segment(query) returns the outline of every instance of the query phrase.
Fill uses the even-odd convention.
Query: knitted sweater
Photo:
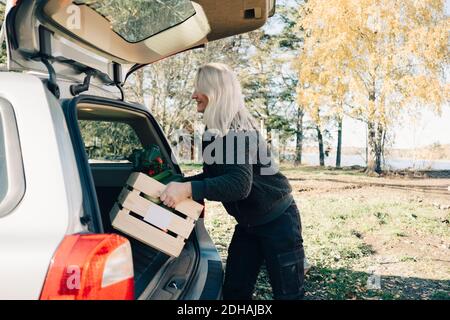
[[[243,132],[230,131],[226,136],[214,138],[205,133],[202,143],[203,157],[203,173],[192,177],[185,178],[185,181],[191,181],[192,189],[192,198],[198,201],[209,200],[222,202],[228,213],[236,218],[238,223],[248,226],[260,225],[274,220],[286,210],[292,202],[291,187],[286,177],[280,173],[273,160],[266,144],[257,131]]]

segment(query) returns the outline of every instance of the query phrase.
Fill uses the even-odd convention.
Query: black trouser
[[[304,257],[303,242],[301,234],[301,222],[299,212],[294,202],[280,217],[264,225],[249,227],[237,225],[229,248],[223,292],[223,299],[251,300],[254,288],[261,265],[265,261],[275,299],[287,300],[292,299],[302,299],[304,295],[304,267],[303,263]]]

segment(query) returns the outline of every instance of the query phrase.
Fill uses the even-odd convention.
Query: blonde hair
[[[230,130],[243,131],[258,130],[253,118],[245,106],[244,99],[240,83],[236,75],[231,68],[224,64],[220,63],[209,63],[200,67],[197,72],[194,83],[196,91],[206,95],[209,101],[203,115],[203,120],[208,130],[217,131],[220,136],[225,136]]]

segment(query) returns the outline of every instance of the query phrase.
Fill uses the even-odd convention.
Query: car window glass
[[[0,96],[0,218],[10,214],[21,200],[25,191],[25,179],[23,169],[21,150],[14,111],[12,105],[5,99]]]
[[[8,178],[7,173],[6,160],[5,143],[4,134],[3,121],[1,115],[0,116],[0,204],[6,195],[8,187]]]
[[[99,161],[128,162],[128,156],[136,149],[142,149],[143,147],[134,129],[129,124],[121,122],[105,121],[79,120],[80,128],[86,151],[91,162]]]
[[[179,24],[183,22],[195,14],[195,10],[190,0],[93,0],[84,0],[82,1],[75,1],[76,4],[85,4],[107,19],[110,23],[113,30],[128,42],[138,42],[146,39],[156,34]]]

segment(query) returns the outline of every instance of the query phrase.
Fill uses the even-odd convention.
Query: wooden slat
[[[130,192],[128,189],[124,188],[123,188],[118,197],[118,203],[123,204],[123,203]]]
[[[192,200],[187,199],[178,203],[174,210],[176,210],[195,220],[197,220],[199,217],[203,209],[203,205],[200,204]]]
[[[179,238],[175,238],[148,224],[142,222],[128,214],[124,210],[120,210],[113,222],[113,227],[134,238],[165,253],[174,257],[178,257],[180,254],[184,246],[184,240]]]
[[[181,217],[165,209],[142,197],[138,194],[137,194],[127,190],[120,194],[123,195],[123,198],[119,200],[124,208],[136,213],[145,218],[147,214],[152,214],[152,207],[156,215],[159,210],[162,210],[170,216],[170,222],[167,226],[167,229],[181,236],[186,239],[188,238],[194,226],[192,222]]]
[[[142,173],[133,172],[130,176],[127,182],[127,184],[131,187],[155,198],[158,198],[166,186],[158,181]],[[196,220],[197,220],[201,213],[204,206],[190,199],[188,199],[179,203],[174,209],[178,211]]]
[[[133,172],[127,181],[127,183],[129,186],[155,198],[159,198],[162,192],[165,188],[165,185],[154,179],[146,175],[141,173]]]
[[[114,221],[115,217],[116,217],[120,210],[120,209],[117,203],[116,202],[110,212],[110,220],[111,222]]]
[[[127,183],[131,190],[126,187],[122,190],[118,198],[119,205],[115,204],[110,213],[113,227],[134,238],[165,253],[175,257],[179,256],[184,246],[184,242],[189,236],[194,226],[195,221],[197,220],[203,209],[202,205],[190,199],[183,201],[177,205],[176,210],[186,215],[184,218],[177,215],[170,211],[159,206],[143,196],[146,195],[152,198],[158,198],[166,186],[158,181],[142,173],[131,173]],[[135,213],[145,218],[145,221],[140,220],[129,213],[131,212]],[[167,233],[167,229],[178,235],[175,237]],[[153,224],[147,224],[148,221]],[[165,229],[165,232],[159,229]]]

